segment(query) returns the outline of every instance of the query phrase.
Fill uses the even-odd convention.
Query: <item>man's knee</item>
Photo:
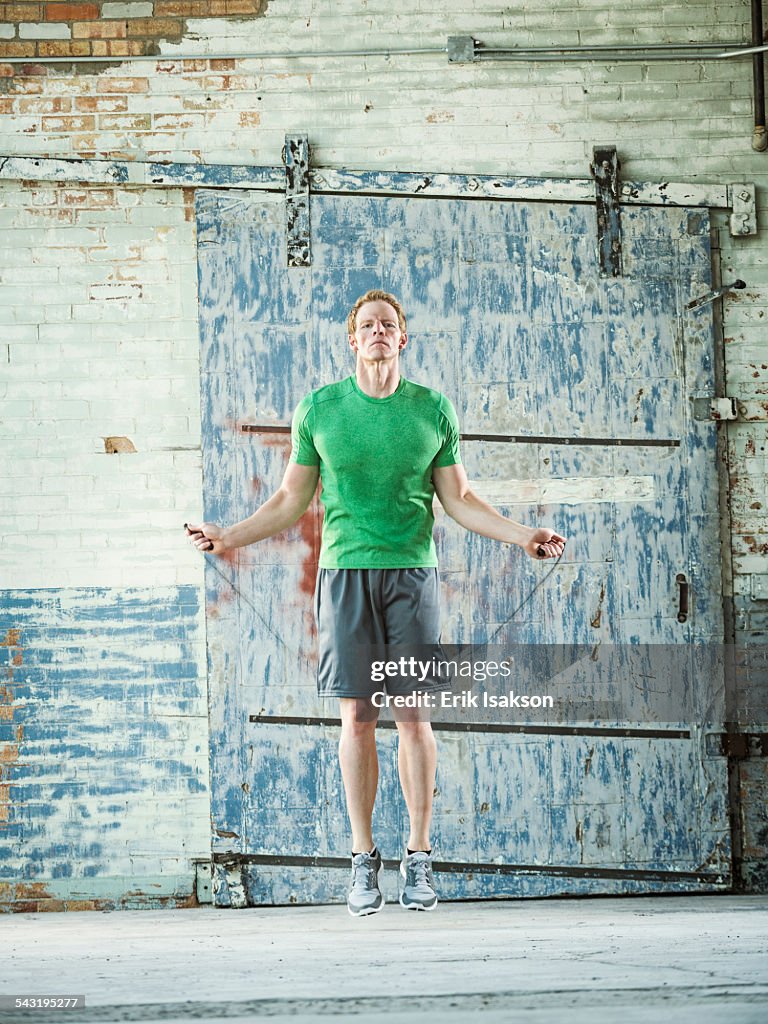
[[[341,739],[361,740],[373,736],[378,720],[378,711],[369,700],[353,698],[345,698],[340,701],[341,723]]]
[[[362,722],[354,720],[346,723],[342,723],[340,742],[360,742],[367,741],[375,736],[376,722]]]
[[[400,740],[406,743],[419,743],[432,742],[434,738],[431,722],[427,719],[411,718],[397,719],[396,723]]]

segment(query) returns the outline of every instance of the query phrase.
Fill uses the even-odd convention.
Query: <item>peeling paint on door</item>
[[[440,893],[446,898],[722,888],[729,880],[725,760],[704,757],[702,729],[721,715],[720,690],[698,694],[695,647],[722,641],[714,424],[692,420],[687,395],[713,388],[711,321],[681,315],[683,303],[710,281],[709,218],[698,211],[692,234],[688,209],[629,207],[623,211],[623,279],[600,279],[594,248],[594,209],[589,205],[343,195],[312,197],[312,267],[286,269],[283,207],[279,196],[225,196],[209,191],[198,196],[206,518],[227,522],[242,519],[278,485],[286,462],[288,439],[238,429],[243,423],[285,425],[305,392],[353,372],[345,332],[346,312],[356,296],[373,286],[398,293],[410,318],[404,374],[446,392],[456,405],[464,433],[488,438],[464,441],[465,468],[485,498],[519,521],[549,523],[569,538],[567,556],[517,616],[509,615],[546,571],[514,550],[466,533],[439,512],[436,525],[444,599],[444,640],[465,643],[501,630],[499,643],[612,645],[670,644],[691,654],[684,681],[690,716],[679,721],[625,723],[626,730],[534,730],[513,722],[501,733],[436,726],[440,755],[435,811]],[[320,515],[316,503],[296,528],[239,553],[228,580],[208,571],[214,840],[217,903],[225,905],[341,899],[347,878],[348,828],[337,759],[337,709],[315,696],[311,585],[318,554]],[[393,730],[382,727],[378,737],[381,767],[374,831],[387,857],[398,857],[405,832]],[[678,622],[678,573],[692,581],[693,613]]]

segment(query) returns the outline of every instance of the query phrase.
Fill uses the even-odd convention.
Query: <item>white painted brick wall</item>
[[[206,62],[129,62],[97,74],[62,71],[25,79],[2,96],[13,98],[12,116],[0,117],[0,153],[278,164],[286,130],[308,129],[317,165],[586,177],[593,144],[616,143],[625,179],[753,181],[759,185],[760,217],[766,216],[767,155],[751,151],[751,68],[748,61],[653,64],[449,64],[445,53],[408,56],[247,60],[213,67]],[[200,488],[195,257],[193,228],[180,191],[32,188],[6,182],[0,189],[0,357],[9,412],[5,425],[17,504],[0,558],[1,577],[17,586],[156,585],[201,581],[201,564],[180,537],[180,522],[199,513]],[[471,34],[487,45],[609,44],[749,40],[749,4],[643,0],[621,8],[601,0],[539,0],[506,6],[480,0],[469,9],[458,0],[271,0],[265,17],[247,22],[201,18],[190,22],[192,37],[163,47],[165,53],[317,51],[359,47],[444,46],[448,35]],[[743,398],[764,399],[768,274],[764,231],[755,239],[731,239],[725,213],[717,213],[722,278],[745,277],[750,289],[724,302],[729,392]],[[765,462],[749,459],[750,486],[734,496],[739,535],[763,529]],[[102,437],[126,433],[138,447],[137,455],[104,455]],[[745,424],[729,428],[737,447],[754,427]],[[114,4],[121,18],[142,4]],[[751,572],[763,556],[752,556],[738,571]],[[22,537],[29,551],[19,558]]]
[[[59,40],[71,38],[71,29],[68,25],[53,23],[48,24],[44,23],[39,24],[21,23],[18,30],[20,39],[41,40]]]
[[[125,3],[103,3],[101,6],[101,17],[105,19],[137,18],[150,17],[153,15],[153,3],[149,2],[129,2]]]
[[[186,219],[182,192],[131,191],[118,198],[116,190],[49,187],[23,190],[10,184],[0,191],[0,299],[4,456],[6,487],[0,501],[4,538],[0,574],[4,586],[36,587],[157,585],[199,581],[200,563],[183,539],[181,523],[201,511],[197,325],[194,308],[196,277],[193,225]],[[106,455],[103,438],[114,435],[129,435],[138,453]]]

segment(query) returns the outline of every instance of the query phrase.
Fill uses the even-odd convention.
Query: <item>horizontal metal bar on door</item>
[[[609,868],[556,865],[504,864],[436,861],[432,865],[435,872],[446,873],[496,875],[548,875],[564,877],[606,879],[654,880],[671,882],[682,881],[694,881],[717,884],[722,884],[728,880],[727,874],[683,870],[679,871],[658,869]],[[316,856],[213,853],[212,861],[223,866],[247,864],[288,867],[342,868],[349,871],[349,858]],[[400,861],[383,860],[384,868],[395,869],[399,868]]]
[[[542,178],[524,177],[502,178],[486,175],[378,171],[317,168],[310,170],[310,191],[326,195],[355,193],[380,197],[417,196],[433,198],[483,199],[595,203],[595,188],[593,178]],[[203,164],[37,158],[0,155],[0,180],[58,181],[72,183],[252,190],[285,194],[285,170],[284,166],[210,165]],[[727,184],[622,182],[620,200],[624,204],[730,208]]]
[[[509,733],[532,735],[559,735],[638,738],[691,739],[691,730],[681,728],[653,729],[622,727],[557,726],[461,722],[438,722],[432,721],[432,730],[451,732]],[[250,715],[248,722],[252,724],[273,724],[307,726],[321,726],[340,727],[341,720],[330,717],[269,716]],[[377,726],[387,729],[396,729],[396,722],[387,720],[380,720]]]
[[[650,446],[679,447],[681,443],[679,439],[658,439],[654,438],[644,439],[622,438],[589,438],[519,435],[477,434],[460,434],[461,441],[481,441],[523,444],[527,443],[584,446],[603,445],[607,446],[642,447]],[[291,427],[283,425],[273,425],[245,424],[241,426],[241,431],[246,433],[283,434],[290,434]]]
[[[640,447],[652,446],[679,447],[681,443],[679,439],[662,439],[650,438],[644,439],[622,438],[588,438],[521,435],[470,434],[460,435],[462,441],[483,441],[509,443],[524,443],[570,445],[580,446],[585,445],[627,446]]]

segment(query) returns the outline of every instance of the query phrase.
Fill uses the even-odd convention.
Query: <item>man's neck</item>
[[[355,373],[357,383],[360,389],[369,397],[381,399],[391,396],[397,389],[400,383],[399,359],[383,361],[365,362],[358,358]]]

